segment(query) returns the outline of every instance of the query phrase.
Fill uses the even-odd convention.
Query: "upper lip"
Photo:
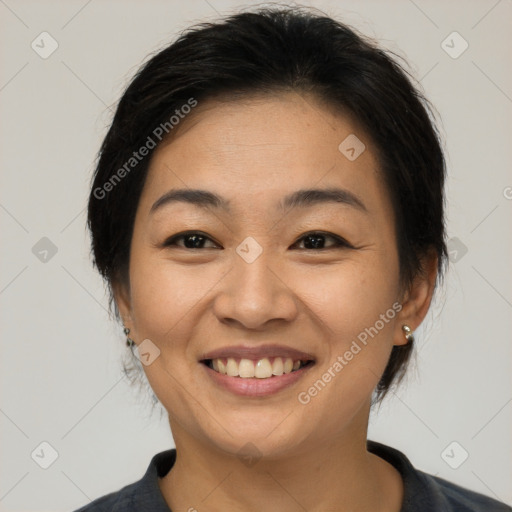
[[[311,354],[294,349],[290,347],[279,345],[247,346],[239,345],[241,346],[229,346],[220,348],[207,353],[199,360],[206,360],[222,358],[241,358],[258,360],[263,358],[278,357],[292,358],[294,360],[314,360],[314,358]]]

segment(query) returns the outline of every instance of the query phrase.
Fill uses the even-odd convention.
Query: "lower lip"
[[[208,376],[218,385],[237,395],[255,397],[260,397],[272,395],[294,384],[303,377],[312,366],[312,364],[290,373],[263,379],[257,378],[249,378],[233,377],[219,373],[200,362],[206,371]]]

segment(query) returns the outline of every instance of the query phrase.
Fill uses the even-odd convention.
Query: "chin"
[[[297,420],[293,414],[286,420],[287,415],[280,414],[278,420],[272,421],[267,418],[256,418],[252,415],[231,423],[227,433],[220,425],[213,433],[211,429],[212,422],[209,423],[210,430],[205,433],[207,443],[228,455],[239,457],[243,459],[248,457],[261,458],[271,460],[297,453],[301,446],[305,446],[305,441],[310,437],[304,430],[304,426],[296,425]],[[219,419],[219,424],[226,424]]]

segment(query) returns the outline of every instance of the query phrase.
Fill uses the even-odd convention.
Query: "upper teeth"
[[[251,378],[268,378],[274,375],[278,376],[284,373],[289,373],[301,367],[301,360],[294,360],[290,358],[274,357],[272,363],[268,357],[255,361],[243,358],[238,361],[234,358],[230,358],[225,359],[219,358],[211,360],[211,364],[214,370],[222,374],[234,377]]]

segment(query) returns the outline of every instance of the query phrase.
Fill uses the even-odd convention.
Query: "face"
[[[149,355],[144,369],[152,388],[168,412],[173,433],[182,432],[201,443],[234,454],[249,441],[263,454],[271,457],[303,450],[345,435],[365,434],[369,401],[388,360],[393,344],[405,344],[398,260],[393,212],[371,142],[355,122],[319,104],[313,97],[289,93],[269,97],[201,104],[182,123],[172,140],[155,151],[136,214],[130,257],[129,288],[117,287],[116,297],[123,319],[136,343],[144,342]],[[362,142],[351,143],[340,144],[353,134]],[[168,192],[189,191],[173,199]],[[312,189],[320,192],[302,195],[299,191]],[[190,194],[193,188],[209,194]]]

